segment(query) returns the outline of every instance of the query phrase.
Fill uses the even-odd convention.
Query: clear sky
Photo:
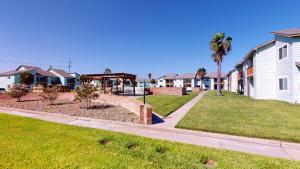
[[[45,69],[50,65],[67,70],[68,58],[71,57],[72,65],[71,71],[82,73],[102,73],[105,67],[109,67],[114,72],[125,72],[134,73],[141,77],[150,72],[156,77],[168,73],[182,73],[193,72],[203,66],[209,71],[215,71],[216,67],[210,56],[209,41],[216,32],[224,32],[233,38],[233,50],[225,59],[223,63],[223,71],[227,73],[235,64],[241,60],[250,49],[257,45],[273,38],[271,31],[281,29],[300,27],[300,0],[281,1],[273,0],[183,0],[25,0],[10,0],[4,1],[0,0],[0,71],[12,70],[21,64],[37,65]]]

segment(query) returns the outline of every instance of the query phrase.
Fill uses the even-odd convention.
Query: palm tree
[[[210,47],[213,53],[212,56],[212,58],[217,65],[217,95],[222,95],[221,88],[221,65],[225,55],[227,55],[231,50],[231,46],[232,38],[230,37],[225,37],[225,33],[216,33],[210,42]]]
[[[206,75],[206,70],[203,66],[202,68],[199,68],[197,72],[197,75],[200,76],[201,81],[200,90],[201,92],[203,89],[203,82],[204,78]]]
[[[149,73],[148,74],[149,81],[151,79],[152,75],[153,74]]]
[[[112,73],[111,69],[107,68],[106,69],[105,67],[104,74],[111,74]]]

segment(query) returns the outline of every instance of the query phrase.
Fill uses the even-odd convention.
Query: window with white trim
[[[282,46],[284,47],[279,48],[279,60],[280,60],[287,57],[287,45]]]
[[[280,78],[279,81],[279,90],[288,90],[288,83],[287,78]]]

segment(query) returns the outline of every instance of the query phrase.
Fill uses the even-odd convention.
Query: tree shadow
[[[76,104],[73,102],[58,102],[60,103],[55,103],[51,104],[52,106],[65,105]]]
[[[89,109],[106,109],[114,107],[115,106],[107,104],[105,105],[94,105],[88,108]]]
[[[27,99],[25,100],[21,100],[17,102],[31,102],[40,101],[42,99]]]

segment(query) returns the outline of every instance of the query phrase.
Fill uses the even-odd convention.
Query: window
[[[163,82],[163,80],[159,80],[159,82]]]
[[[279,60],[280,60],[287,57],[287,45],[284,46],[280,48],[279,49]]]
[[[279,81],[279,90],[287,90],[288,89],[287,78],[280,78]]]

